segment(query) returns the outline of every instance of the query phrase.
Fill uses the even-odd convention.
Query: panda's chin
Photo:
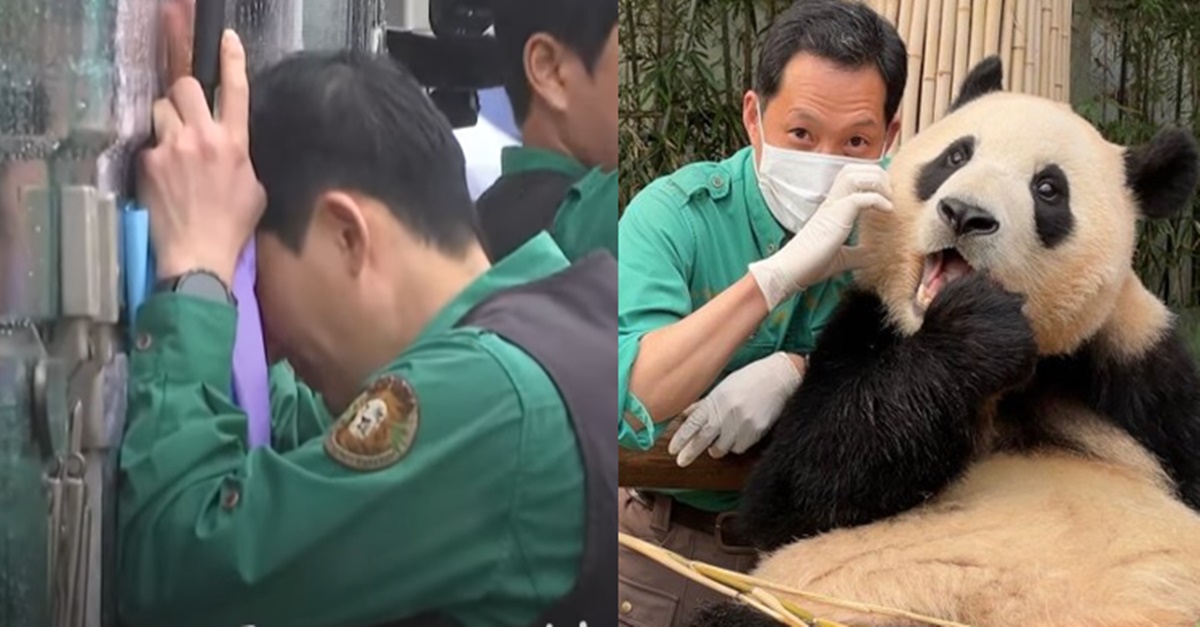
[[[915,305],[921,313],[925,312],[936,297],[948,284],[973,272],[972,268],[962,256],[956,250],[951,248],[933,253],[925,257],[923,267],[921,280],[917,289],[915,297]]]

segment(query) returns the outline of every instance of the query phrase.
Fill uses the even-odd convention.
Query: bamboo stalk
[[[1040,69],[1038,75],[1039,82],[1037,92],[1039,96],[1050,98],[1051,92],[1052,67],[1047,61],[1053,59],[1052,31],[1053,25],[1053,0],[1041,0],[1040,24],[1039,61]]]
[[[913,9],[913,0],[901,0],[899,6],[898,22],[896,24],[897,30],[906,46],[908,46],[911,38],[910,30],[912,21]]]
[[[1040,53],[1039,36],[1040,32],[1041,0],[1028,0],[1028,6],[1029,18],[1027,34],[1028,45],[1026,51],[1026,71],[1024,91],[1029,94],[1036,94],[1039,83],[1039,71],[1038,58]]]
[[[987,0],[972,0],[972,12],[970,32],[970,45],[969,66],[973,68],[984,58],[984,45],[985,41],[983,34],[986,27],[986,14]]]
[[[984,57],[999,53],[999,46],[1001,19],[1001,8],[1004,0],[988,0],[987,7],[987,12],[985,24],[984,43]]]
[[[734,588],[715,582],[710,578],[701,575],[688,566],[688,562],[675,554],[623,533],[619,533],[619,543],[624,546],[641,554],[679,575],[691,580],[733,600],[744,602],[777,621],[786,624],[790,624],[788,620],[756,599],[744,595]]]
[[[1072,44],[1074,17],[1074,4],[1073,0],[1065,0],[1066,8],[1066,19],[1067,27],[1063,30],[1065,57],[1066,60],[1063,101],[1068,103],[1071,102],[1071,85],[1072,79],[1071,72]]]
[[[1026,62],[1026,52],[1028,44],[1027,30],[1028,26],[1028,0],[1016,0],[1016,6],[1014,23],[1012,59],[1011,65],[1004,68],[1004,74],[1012,76],[1009,85],[1010,90],[1016,92],[1025,92]]]
[[[924,52],[923,56],[919,119],[917,132],[927,128],[935,118],[934,108],[936,96],[936,76],[938,56],[937,52],[940,41],[942,4],[942,0],[930,0],[928,13],[926,17],[926,28]]]
[[[950,93],[950,99],[960,91],[961,85],[970,69],[968,65],[971,39],[971,0],[958,0],[957,7],[957,23],[955,31],[954,62]]]
[[[960,0],[942,0],[940,31],[940,38],[938,44],[937,69],[935,81],[935,90],[932,96],[934,101],[933,116],[934,121],[943,117],[949,106],[951,90],[953,86],[956,33],[958,14],[956,10]]]
[[[768,601],[762,601],[764,593],[769,591],[807,599],[830,606],[863,613],[903,618],[941,627],[970,627],[960,623],[921,615],[903,610],[838,598],[794,589],[759,578],[684,558],[670,551],[635,537],[619,532],[618,537],[619,544],[642,555],[687,578],[712,589],[725,596],[749,603],[775,619],[785,623],[785,618],[776,616],[777,610],[769,606],[781,607],[796,618],[825,627],[847,627],[835,622],[817,618],[809,611],[796,608],[788,599],[774,598]]]
[[[1061,101],[1062,85],[1062,67],[1063,63],[1061,41],[1062,14],[1063,4],[1061,0],[1052,0],[1052,20],[1049,39],[1048,43],[1051,49],[1051,65],[1052,69],[1049,89],[1047,96],[1056,101]]]
[[[923,56],[922,52],[925,40],[925,26],[927,15],[928,0],[913,0],[913,7],[911,12],[908,47],[908,73],[904,99],[904,111],[902,123],[902,144],[913,136],[918,130],[919,117],[920,77]]]
[[[898,22],[898,16],[900,4],[900,0],[886,0],[886,18],[894,27]]]
[[[1006,0],[1003,5],[1000,40],[1000,55],[1004,76],[1004,86],[1005,90],[1011,90],[1013,84],[1012,80],[1013,76],[1012,67],[1014,42],[1016,41],[1014,31],[1015,16],[1017,4],[1015,0]]]

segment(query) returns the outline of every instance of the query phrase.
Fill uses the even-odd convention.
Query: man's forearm
[[[769,313],[765,299],[753,277],[748,274],[693,313],[675,323],[647,334],[642,340],[630,377],[630,391],[639,398],[655,421],[665,421],[677,415],[697,399],[714,381],[739,347],[749,338]]]

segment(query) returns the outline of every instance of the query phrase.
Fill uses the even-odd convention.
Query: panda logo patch
[[[332,459],[349,468],[361,471],[380,470],[396,463],[411,449],[419,422],[417,398],[410,384],[405,380],[389,375],[379,379],[354,401],[336,422],[328,433],[325,443],[325,451]]]

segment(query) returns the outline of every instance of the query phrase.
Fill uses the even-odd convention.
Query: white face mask
[[[757,171],[759,187],[768,207],[778,222],[791,233],[797,233],[825,200],[837,176],[844,166],[851,164],[879,164],[886,153],[886,146],[879,159],[875,160],[853,158],[779,148],[768,144],[765,139],[764,123],[760,101],[758,108],[761,145],[761,156]]]

